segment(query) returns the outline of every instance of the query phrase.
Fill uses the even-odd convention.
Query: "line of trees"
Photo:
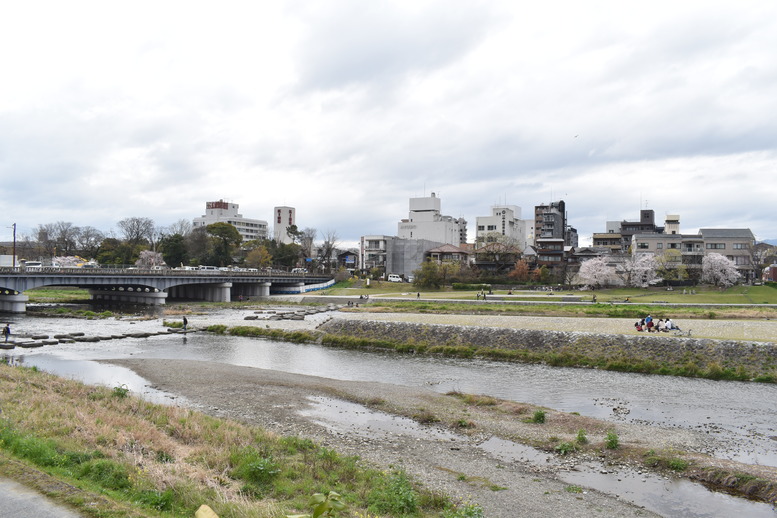
[[[17,255],[24,259],[37,259],[76,256],[94,260],[103,265],[135,265],[150,266],[166,264],[171,267],[186,265],[204,265],[225,266],[238,264],[248,267],[263,267],[292,268],[302,263],[329,274],[336,257],[338,238],[335,231],[324,232],[320,245],[315,245],[316,229],[308,228],[300,230],[295,226],[286,228],[292,243],[282,243],[271,240],[255,240],[244,242],[236,227],[227,223],[215,223],[195,230],[189,221],[182,219],[169,226],[157,226],[152,219],[144,217],[128,217],[117,222],[115,231],[106,234],[92,227],[79,227],[67,222],[40,224],[32,235],[21,236],[17,244]]]

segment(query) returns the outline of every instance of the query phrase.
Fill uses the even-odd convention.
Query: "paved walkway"
[[[19,518],[80,518],[82,515],[76,513],[70,509],[51,500],[34,490],[8,479],[0,478],[0,518],[8,517]]]

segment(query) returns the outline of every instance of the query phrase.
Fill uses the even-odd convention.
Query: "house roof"
[[[700,234],[706,239],[713,238],[733,238],[754,239],[754,235],[749,228],[741,228],[737,229],[731,228],[708,228],[708,229],[699,229]]]

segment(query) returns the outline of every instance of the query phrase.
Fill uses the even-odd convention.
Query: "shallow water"
[[[697,430],[709,437],[704,450],[711,455],[754,464],[777,465],[776,439],[777,407],[777,385],[703,380],[482,361],[420,357],[387,353],[333,349],[253,338],[221,336],[198,332],[185,335],[176,334],[56,345],[2,352],[9,360],[89,383],[125,387],[151,401],[169,403],[177,397],[150,388],[146,381],[127,369],[93,361],[128,357],[199,360],[347,380],[374,381],[410,386],[424,386],[442,393],[454,390],[531,403],[615,422],[634,422]],[[772,507],[708,491],[700,485],[634,472],[603,473],[595,465],[562,475],[565,481],[614,494],[667,516],[774,516]],[[11,322],[15,334],[54,334],[84,331],[89,337],[162,330],[161,321],[83,320],[13,316]],[[319,421],[330,426],[348,426],[364,433],[416,429],[401,418],[382,416],[351,403],[318,401]],[[525,446],[500,444],[501,456],[514,450],[523,455],[530,455]],[[342,410],[342,421],[328,419],[327,403]],[[485,444],[484,450],[494,450],[493,445]],[[224,321],[217,314],[212,322]],[[533,456],[546,454],[534,451]]]
[[[442,393],[454,390],[530,403],[616,422],[634,422],[696,430],[705,434],[705,453],[748,463],[777,466],[777,390],[777,385],[621,373],[587,369],[576,369],[476,360],[447,359],[336,349],[261,339],[190,333],[104,341],[93,343],[81,342],[7,351],[15,359],[62,375],[111,386],[126,384],[133,392],[154,394],[143,381],[126,369],[97,363],[91,360],[134,357],[200,360],[347,380],[374,381],[409,386],[424,386]],[[160,321],[94,320],[60,319],[16,316],[12,325],[16,334],[53,334],[79,331],[91,336],[164,330]],[[223,320],[220,315],[210,317],[215,323]],[[224,317],[241,318],[234,311]]]

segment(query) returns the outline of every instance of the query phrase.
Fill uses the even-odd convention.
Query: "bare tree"
[[[338,245],[338,237],[336,231],[330,230],[322,234],[323,241],[319,247],[318,260],[319,267],[321,267],[325,273],[331,273],[332,258]]]
[[[306,227],[301,231],[300,240],[300,244],[303,254],[307,257],[311,257],[313,252],[313,246],[315,238],[317,234],[317,230],[314,228]]]
[[[135,217],[131,217],[120,220],[117,224],[123,235],[125,240],[130,244],[140,244],[146,241],[151,241],[153,237],[154,223],[150,218]]]
[[[76,237],[76,243],[79,253],[88,258],[94,258],[98,251],[99,247],[105,236],[104,236],[102,232],[90,226],[79,228],[79,231]]]
[[[173,235],[178,234],[185,237],[192,231],[192,221],[184,219],[179,219],[179,220],[167,227],[165,233],[167,235]]]

